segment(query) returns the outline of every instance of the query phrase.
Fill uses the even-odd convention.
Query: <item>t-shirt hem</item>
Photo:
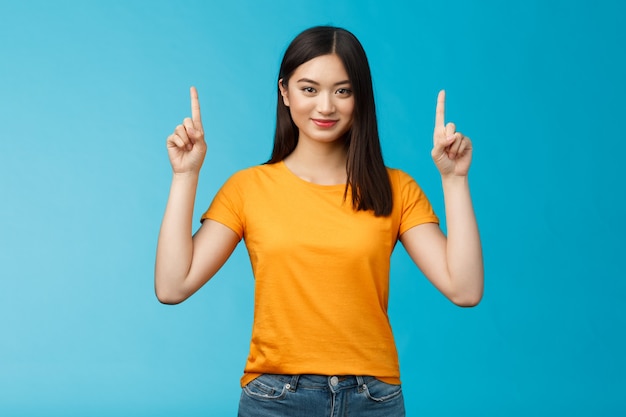
[[[417,226],[428,223],[432,223],[439,224],[439,218],[436,216],[428,216],[416,220],[403,226],[399,231],[399,235],[401,235],[410,229]]]
[[[238,229],[236,225],[231,224],[230,225],[228,221],[222,219],[218,216],[215,216],[211,214],[205,214],[201,217],[200,221],[202,222],[205,220],[209,219],[217,222],[229,228],[230,229],[241,238],[242,240],[243,236],[241,232],[236,229]]]

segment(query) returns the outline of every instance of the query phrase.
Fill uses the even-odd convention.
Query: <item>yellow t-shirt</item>
[[[281,163],[251,167],[235,174],[223,185],[202,219],[212,219],[229,227],[245,240],[255,279],[255,296],[254,319],[250,351],[241,382],[242,387],[262,373],[289,374],[354,375],[374,376],[388,383],[400,383],[398,357],[387,313],[389,282],[390,258],[398,237],[407,230],[419,224],[438,221],[427,198],[414,180],[401,170],[388,169],[393,195],[393,211],[389,217],[377,217],[370,211],[356,211],[352,208],[349,191],[347,200],[343,198],[345,185],[324,186],[302,180]]]

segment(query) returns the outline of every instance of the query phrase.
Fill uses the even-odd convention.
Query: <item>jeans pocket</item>
[[[243,392],[250,397],[257,399],[272,400],[279,400],[285,398],[287,391],[286,383],[275,377],[268,375],[261,375],[249,383],[243,388]]]
[[[369,399],[378,402],[385,402],[395,398],[402,394],[402,390],[401,385],[397,385],[391,384],[386,383],[377,379],[373,379],[367,383],[364,389],[365,396]]]

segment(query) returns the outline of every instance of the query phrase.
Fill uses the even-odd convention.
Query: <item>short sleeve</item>
[[[238,235],[240,239],[243,238],[245,226],[244,207],[244,201],[241,187],[242,181],[242,172],[235,174],[226,181],[215,196],[207,211],[201,216],[201,221],[209,219],[216,221],[230,228]]]
[[[399,204],[400,214],[399,236],[411,228],[424,223],[439,223],[439,220],[434,211],[427,197],[421,188],[413,178],[405,172],[398,170],[392,170],[392,176],[394,176],[395,185],[394,189],[398,190],[397,194],[394,198],[394,204]]]

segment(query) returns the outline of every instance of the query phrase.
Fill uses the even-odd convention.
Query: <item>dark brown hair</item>
[[[387,171],[383,160],[378,131],[371,75],[367,57],[361,44],[353,34],[344,29],[327,26],[318,26],[306,30],[298,35],[287,48],[281,64],[278,78],[286,88],[290,78],[299,66],[312,59],[322,55],[335,54],[340,58],[345,68],[352,86],[355,104],[351,128],[346,134],[345,139],[347,150],[347,183],[344,197],[347,197],[348,187],[352,188],[351,203],[355,210],[373,210],[376,216],[388,216],[392,209],[392,191]],[[268,163],[280,162],[294,150],[298,142],[299,132],[291,117],[289,108],[285,106],[278,88],[276,129],[272,154]]]

